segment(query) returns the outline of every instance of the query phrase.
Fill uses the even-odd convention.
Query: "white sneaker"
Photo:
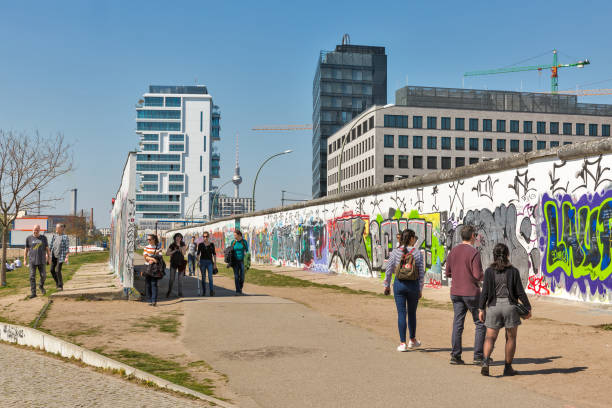
[[[402,352],[406,352],[408,349],[407,345],[405,344],[407,343],[402,343],[397,347],[397,351]]]
[[[408,344],[408,348],[413,349],[411,348],[416,348],[421,346],[421,342],[417,340],[414,343],[411,339]]]

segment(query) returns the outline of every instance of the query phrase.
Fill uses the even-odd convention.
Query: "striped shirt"
[[[68,254],[69,250],[69,239],[67,235],[60,235],[54,234],[51,240],[50,247],[54,255],[60,263],[64,263]],[[55,242],[59,240],[59,245]]]
[[[392,274],[394,274],[396,266],[401,260],[404,254],[403,247],[398,247],[393,250],[387,262],[385,274],[384,286],[389,288]],[[420,291],[423,291],[425,270],[423,260],[423,256],[420,250],[416,249],[412,252],[413,258],[414,256],[416,266],[419,272],[419,281]],[[407,252],[408,250],[409,254],[413,247],[406,246]]]
[[[143,256],[147,256],[152,257],[154,254],[155,256],[156,248],[156,247],[152,245],[148,245],[144,248],[143,252]]]

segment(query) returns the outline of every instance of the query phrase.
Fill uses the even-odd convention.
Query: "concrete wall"
[[[109,260],[111,268],[120,280],[125,289],[133,288],[134,271],[133,264],[133,260],[135,233],[135,184],[136,152],[129,152],[122,178],[122,182],[116,195],[114,204],[111,213],[111,234],[109,244],[110,255]]]
[[[612,225],[612,140],[567,145],[554,151],[518,155],[464,168],[438,172],[413,179],[386,184],[373,189],[314,200],[303,204],[257,212],[238,218],[180,230],[187,235],[206,230],[211,232],[220,253],[229,242],[234,228],[241,228],[249,242],[254,262],[295,266],[317,271],[343,273],[381,279],[390,250],[396,245],[396,233],[406,228],[415,230],[427,264],[426,285],[434,289],[450,283],[444,276],[446,254],[459,240],[461,225],[475,225],[479,234],[476,246],[480,250],[484,266],[492,262],[492,247],[502,241],[510,247],[512,263],[520,270],[523,283],[528,292],[542,295],[606,303],[612,303],[611,229]]]

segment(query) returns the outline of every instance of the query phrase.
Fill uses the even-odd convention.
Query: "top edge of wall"
[[[434,185],[480,175],[499,172],[525,166],[532,162],[548,158],[557,159],[564,161],[602,155],[603,154],[612,153],[612,139],[608,138],[601,140],[583,142],[546,150],[513,155],[455,169],[435,171],[424,175],[371,187],[284,206],[275,207],[244,214],[220,218],[203,224],[192,224],[169,230],[171,232],[193,227],[201,227],[227,221],[250,217],[273,214],[278,212],[302,209],[307,207],[345,201],[366,196]]]

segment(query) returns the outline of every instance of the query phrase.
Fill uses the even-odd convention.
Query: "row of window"
[[[159,145],[157,144],[143,144],[143,151],[159,151]]]
[[[347,166],[342,169],[342,180],[347,179],[351,177],[359,175],[366,171],[374,168],[374,156],[369,156],[369,157]],[[328,175],[328,184],[338,183],[338,172],[333,173],[335,174]]]
[[[409,155],[398,155],[397,167],[403,169],[409,169]],[[426,169],[438,169],[438,156],[426,156]],[[384,155],[384,168],[395,168],[395,155]],[[412,156],[412,169],[423,169],[423,156]],[[441,157],[440,160],[442,169],[451,169],[452,157]],[[455,157],[455,167],[462,167],[466,165],[465,157]],[[469,164],[474,164],[479,162],[479,158],[469,158]]]
[[[372,85],[366,84],[338,83],[340,82],[321,82],[320,88],[321,92],[330,93],[335,93],[349,95],[357,94],[358,95],[363,94],[368,95],[372,95]]]
[[[140,131],[181,131],[181,126],[180,122],[142,122],[138,121],[137,124],[137,130]]]
[[[181,155],[177,154],[137,154],[137,161],[171,161],[175,162],[181,160]]]
[[[141,216],[142,218],[151,219],[167,219],[178,218],[178,214],[158,213],[150,213],[148,214],[142,214]]]
[[[427,136],[427,149],[438,150],[438,137],[434,136]],[[440,150],[451,150],[451,137],[440,137]],[[480,151],[480,138],[469,138],[469,151]],[[405,135],[398,135],[398,148],[409,148],[409,137]],[[423,149],[423,136],[413,136],[412,149]],[[485,138],[482,141],[482,151],[493,151],[493,139]],[[465,150],[466,146],[464,137],[455,137],[455,150]],[[498,152],[506,152],[507,139],[496,139],[496,147]],[[394,139],[394,135],[384,135],[384,147],[389,148],[395,147]],[[520,140],[516,139],[512,139],[509,144],[510,146],[510,152],[520,152]],[[523,151],[528,152],[533,150],[533,140],[523,140]],[[537,149],[542,150],[547,148],[547,141],[537,141]],[[561,144],[557,141],[551,141],[548,147],[553,148]],[[564,146],[572,142],[564,142]]]
[[[181,169],[180,164],[159,164],[141,163],[137,163],[136,171],[159,171],[161,172],[166,171],[180,171]]]
[[[349,108],[361,111],[361,110],[365,109],[368,104],[370,98],[346,97],[339,97],[321,96],[321,107],[326,108]]]
[[[345,151],[343,152],[342,157],[343,162],[347,161],[359,156],[364,153],[374,148],[374,137],[373,135],[348,148],[345,147]],[[328,167],[329,169],[333,168],[337,166],[340,159],[340,155],[339,155],[329,160]]]
[[[144,98],[144,106],[153,107],[160,107],[164,106],[164,97],[154,97],[148,96]],[[181,107],[181,97],[165,97],[165,107]]]
[[[179,212],[180,210],[180,205],[166,205],[146,204],[137,204],[136,207],[136,211],[142,212],[143,211],[168,211]]]
[[[372,81],[372,70],[344,69],[321,68],[321,78],[326,79],[335,79],[352,80],[359,81],[363,80]]]
[[[185,149],[184,144],[169,144],[169,151],[178,151],[183,152]]]
[[[353,126],[349,134],[347,133],[343,138],[337,139],[333,142],[328,145],[328,154],[330,154],[337,150],[342,148],[343,140],[345,144],[350,143],[370,130],[374,128],[374,115],[356,126]],[[372,144],[371,149],[373,146],[373,136],[372,139]]]
[[[408,115],[384,115],[384,127],[397,128],[408,128]],[[548,130],[546,121],[536,121],[536,133],[541,134],[560,134],[560,122],[548,122]],[[576,123],[564,122],[562,125],[562,135],[574,135],[585,136],[585,123]],[[496,120],[496,132],[507,132],[507,122],[509,122],[509,132],[514,133],[519,133],[520,126],[518,120]],[[426,129],[438,129],[438,118],[434,116],[427,116]],[[493,119],[482,119],[482,131],[487,132],[493,132]],[[480,131],[480,119],[474,118],[469,118],[469,131]],[[415,116],[412,117],[412,128],[417,129],[423,128],[423,116]],[[442,117],[440,123],[440,129],[445,130],[451,130],[451,117]],[[599,136],[599,124],[588,124],[588,136]],[[523,121],[522,133],[533,133],[533,121]],[[466,130],[465,125],[465,118],[455,118],[455,125],[454,130]],[[601,136],[610,136],[610,124],[601,124]]]
[[[181,110],[137,110],[137,118],[158,119],[181,119]]]
[[[342,186],[342,190],[345,191],[349,191],[366,188],[374,185],[374,176],[369,176],[364,178],[363,178],[350,183],[344,184]]]
[[[136,201],[141,201],[164,202],[172,202],[176,201],[176,202],[180,201],[180,195],[168,194],[136,194]]]
[[[170,174],[169,177],[169,182],[176,181],[182,182],[184,179],[184,175],[182,174]]]
[[[143,184],[142,187],[142,191],[158,191],[159,188],[157,184]]]
[[[184,185],[182,184],[169,184],[168,189],[171,192],[183,192],[184,190]]]

